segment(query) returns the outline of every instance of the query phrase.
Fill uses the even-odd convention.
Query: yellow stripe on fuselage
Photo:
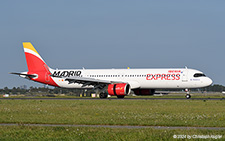
[[[33,46],[30,42],[23,42],[23,47],[31,50],[35,52],[39,55],[35,48]]]

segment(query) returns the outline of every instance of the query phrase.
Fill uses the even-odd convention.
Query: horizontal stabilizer
[[[27,77],[31,77],[32,78],[37,77],[37,75],[30,74],[18,73],[8,73],[11,74]]]

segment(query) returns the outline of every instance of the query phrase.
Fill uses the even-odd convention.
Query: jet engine
[[[130,85],[126,83],[117,83],[113,84],[109,84],[107,90],[108,94],[114,96],[124,96],[129,94],[131,90]]]

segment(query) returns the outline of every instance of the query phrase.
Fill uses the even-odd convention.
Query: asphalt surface
[[[96,98],[0,98],[0,100],[225,100],[225,98],[192,98],[188,99],[184,98],[123,98],[125,99],[111,98],[104,99]]]
[[[28,126],[45,127],[88,127],[101,128],[99,127],[106,128],[118,128],[135,129],[151,128],[158,129],[172,129],[170,130],[179,129],[184,129],[188,130],[195,129],[212,130],[225,130],[225,127],[186,127],[178,126],[180,127],[176,126],[175,127],[171,126],[134,126],[124,125],[126,126],[120,125],[76,125],[70,124],[72,125],[62,124],[23,124],[7,123],[0,123],[0,126]]]

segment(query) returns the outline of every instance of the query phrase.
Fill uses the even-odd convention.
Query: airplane
[[[117,98],[123,98],[131,93],[132,89],[135,95],[153,95],[156,89],[185,89],[187,93],[186,96],[187,99],[191,98],[189,91],[189,89],[194,88],[199,88],[206,87],[212,84],[214,82],[202,72],[194,69],[184,68],[177,68],[155,69],[90,69],[53,69],[48,66],[30,42],[23,42],[23,46],[27,64],[28,70],[27,72],[17,73],[11,73],[30,80],[41,83],[49,85],[56,87],[65,88],[91,88],[100,93],[98,97],[107,99],[108,95],[113,96],[117,96]]]

